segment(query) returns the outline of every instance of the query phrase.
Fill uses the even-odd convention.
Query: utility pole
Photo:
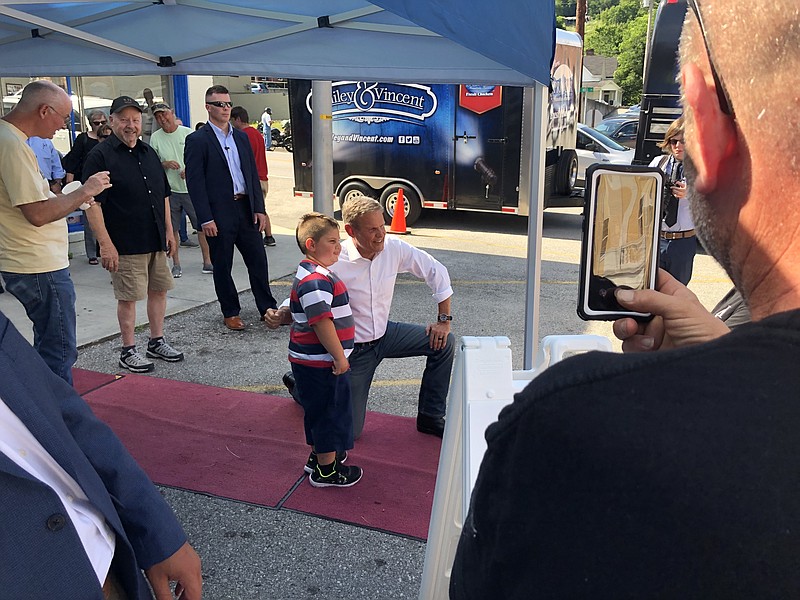
[[[585,24],[587,9],[587,0],[577,0],[576,7],[576,32],[580,35],[582,39],[584,38],[585,28]]]

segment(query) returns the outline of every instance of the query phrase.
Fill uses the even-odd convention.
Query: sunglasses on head
[[[697,19],[703,41],[709,61],[711,73],[714,81],[720,107],[723,113],[734,117],[734,112],[729,98],[716,69],[711,53],[708,41],[706,29],[696,0],[687,0],[687,4],[692,11]]]
[[[214,106],[218,108],[231,108],[233,105],[233,103],[229,101],[209,101],[205,103],[208,105]]]

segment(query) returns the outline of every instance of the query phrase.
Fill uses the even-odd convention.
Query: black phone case
[[[585,285],[587,271],[590,267],[590,261],[591,241],[589,237],[591,208],[590,204],[592,196],[594,181],[594,172],[598,170],[625,173],[657,173],[664,174],[656,167],[633,165],[607,165],[598,163],[589,166],[586,170],[585,178],[584,205],[582,228],[580,271],[578,285],[577,313],[580,318],[587,321],[594,320],[612,321],[622,318],[633,318],[641,322],[646,322],[652,319],[653,315],[642,315],[625,310],[617,304],[620,310],[607,313],[603,315],[587,314],[583,309],[584,299],[590,292],[589,287]],[[662,198],[660,190],[656,197],[655,214],[661,216],[661,209]],[[655,252],[657,258],[658,238],[655,239]],[[659,224],[657,229],[661,229]]]

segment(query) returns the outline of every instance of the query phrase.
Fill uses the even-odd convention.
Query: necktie
[[[665,224],[669,227],[675,226],[677,220],[678,206],[679,200],[670,192],[667,198],[664,219]],[[683,168],[682,163],[676,162],[673,167],[672,173],[670,177],[670,185],[683,179]]]

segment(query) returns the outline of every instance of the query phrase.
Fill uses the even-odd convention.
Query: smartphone
[[[654,289],[658,264],[662,197],[665,179],[663,173],[656,167],[596,164],[589,167],[586,172],[585,205],[577,314],[584,320],[614,320],[624,317],[632,317],[638,320],[649,320],[653,315],[626,310],[616,301],[615,292],[616,288],[641,289]]]

